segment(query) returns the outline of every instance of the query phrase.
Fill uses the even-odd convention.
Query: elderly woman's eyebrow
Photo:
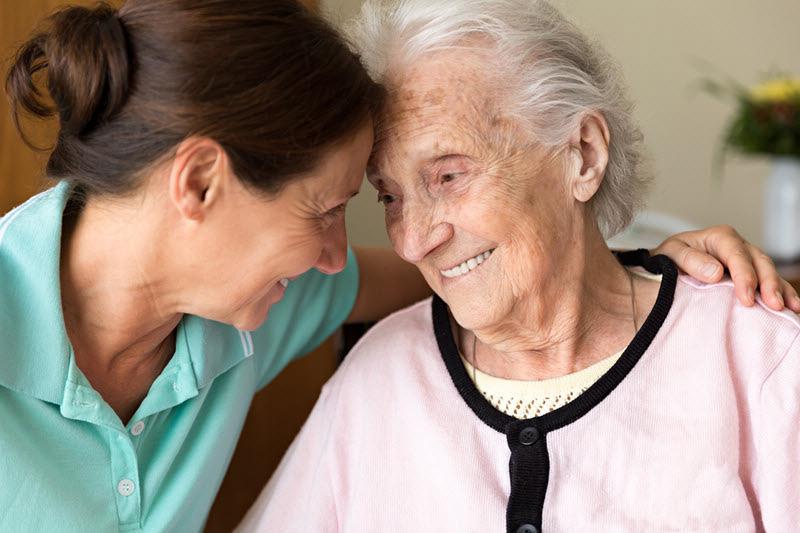
[[[432,163],[439,163],[446,162],[453,159],[457,159],[468,158],[463,154],[449,152],[442,155],[436,156],[428,160]]]
[[[380,189],[385,187],[386,182],[388,179],[383,175],[373,169],[371,172],[369,168],[366,175],[368,181],[376,188]]]
[[[424,171],[429,171],[445,163],[456,161],[470,161],[469,157],[465,155],[448,151],[449,152],[439,155],[433,156],[423,161],[421,168]]]

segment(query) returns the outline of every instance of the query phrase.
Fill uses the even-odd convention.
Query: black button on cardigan
[[[519,439],[521,444],[528,446],[533,444],[540,439],[540,434],[536,427],[531,426],[523,429],[520,433]]]

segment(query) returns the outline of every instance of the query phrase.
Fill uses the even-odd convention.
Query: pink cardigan
[[[607,531],[800,532],[800,324],[795,314],[773,312],[761,303],[750,309],[738,305],[730,280],[708,286],[678,274],[669,259],[622,253],[622,262],[643,264],[650,271],[664,274],[659,297],[646,322],[618,362],[584,394],[556,411],[524,422],[496,411],[475,389],[459,359],[449,326],[446,305],[435,296],[383,320],[362,339],[325,387],[309,420],[243,523],[241,529],[274,532],[548,532]]]

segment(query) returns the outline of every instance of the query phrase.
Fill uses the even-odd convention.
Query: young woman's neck
[[[174,352],[174,331],[182,316],[178,309],[178,292],[172,287],[167,246],[159,227],[161,223],[153,198],[138,196],[120,199],[90,198],[77,209],[68,206],[64,216],[60,269],[61,295],[65,325],[78,365],[92,384],[112,406],[117,403],[125,412],[136,398],[120,399],[116,385],[129,385],[129,395],[142,398]]]

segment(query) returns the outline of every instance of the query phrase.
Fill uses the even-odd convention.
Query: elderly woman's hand
[[[722,225],[701,230],[685,232],[672,236],[659,245],[653,253],[667,255],[683,270],[692,276],[705,282],[717,282],[723,275],[723,265],[727,267],[734,283],[738,299],[746,306],[753,305],[757,287],[765,304],[775,310],[782,310],[784,305],[795,312],[800,312],[800,298],[790,283],[780,277],[772,260],[759,248],[746,241],[730,226]]]

